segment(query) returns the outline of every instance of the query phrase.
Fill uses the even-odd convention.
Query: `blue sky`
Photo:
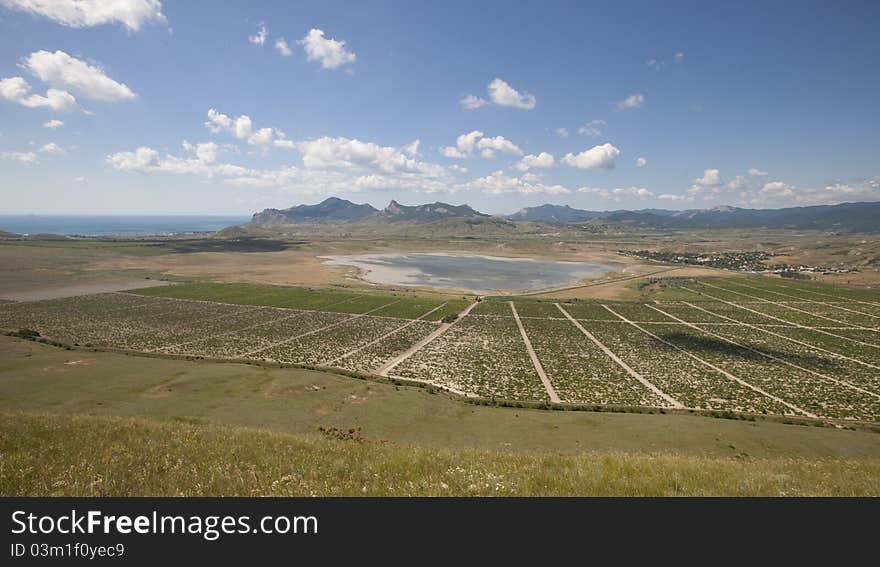
[[[500,214],[547,202],[601,210],[623,208],[702,208],[720,205],[775,207],[880,199],[877,132],[880,125],[880,42],[875,29],[880,13],[877,2],[616,2],[351,2],[161,2],[155,0],[73,1],[0,0],[0,213],[135,213],[246,214],[264,208],[316,202],[331,194],[383,207],[391,198],[409,204],[441,200]]]

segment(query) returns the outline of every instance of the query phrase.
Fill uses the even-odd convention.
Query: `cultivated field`
[[[861,421],[880,421],[880,294],[867,290],[841,289],[823,284],[772,279],[727,277],[680,280],[652,295],[653,302],[635,303],[513,298],[486,299],[477,303],[464,298],[236,284],[187,284],[141,290],[137,293],[110,293],[16,304],[0,303],[0,327],[10,331],[30,329],[60,343],[157,354],[330,367],[428,383],[466,396],[537,402],[722,411]]]

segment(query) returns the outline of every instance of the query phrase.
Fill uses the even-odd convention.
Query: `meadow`
[[[342,376],[334,372],[222,362],[176,360],[52,346],[10,337],[0,337],[0,495],[151,495],[880,495],[880,444],[871,428],[855,430],[787,424],[772,420],[715,419],[679,413],[655,414],[541,410],[471,404],[429,389]]]

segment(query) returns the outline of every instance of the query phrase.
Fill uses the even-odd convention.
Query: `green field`
[[[63,349],[3,336],[0,341],[0,494],[7,495],[404,495],[482,494],[515,495],[598,494],[639,495],[880,495],[880,446],[876,432],[677,415],[545,411],[472,405],[420,388],[358,380],[328,372],[148,358],[111,353]]]
[[[186,283],[162,288],[145,288],[134,292],[142,295],[243,305],[267,306],[292,309],[315,310],[343,313],[363,313],[377,308],[375,315],[404,318],[418,318],[434,308],[441,307],[424,318],[429,321],[438,321],[446,315],[460,312],[469,301],[461,297],[426,296],[404,293],[371,292],[288,286],[271,286],[250,284]]]

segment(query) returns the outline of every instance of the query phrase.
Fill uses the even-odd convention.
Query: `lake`
[[[483,294],[501,291],[539,290],[574,285],[581,280],[599,277],[611,270],[610,266],[596,263],[559,261],[474,255],[435,253],[410,253],[406,254],[370,254],[320,257],[326,265],[357,267],[361,277],[370,282],[387,285],[420,286],[461,289]]]

